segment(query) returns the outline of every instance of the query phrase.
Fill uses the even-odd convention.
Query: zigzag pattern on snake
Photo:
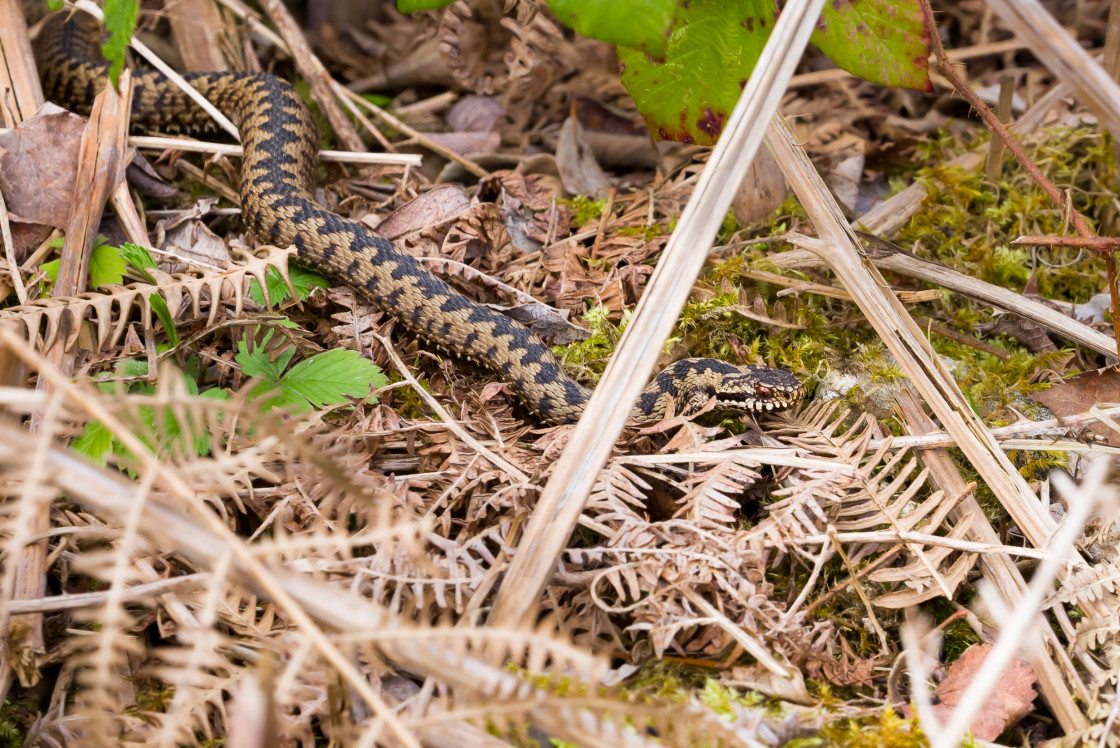
[[[274,76],[255,72],[186,73],[186,81],[237,125],[244,153],[240,181],[242,219],[261,242],[297,248],[297,261],[349,287],[402,322],[417,335],[503,375],[519,398],[548,423],[577,421],[591,393],[567,375],[549,348],[533,333],[519,323],[454,291],[407,252],[368,228],[319,207],[312,198],[320,136],[309,110],[290,84]],[[788,371],[762,366],[739,367],[714,359],[685,359],[661,371],[645,388],[630,416],[639,421],[659,420],[667,413],[670,397],[677,412],[699,408],[715,397],[720,408],[761,412],[788,408],[805,396],[802,384]],[[55,14],[47,19],[36,42],[36,57],[47,98],[87,115],[97,92],[104,86],[106,65],[99,51],[102,35],[101,24],[87,14]],[[217,131],[206,112],[156,70],[136,70],[131,123],[134,130],[203,134]]]

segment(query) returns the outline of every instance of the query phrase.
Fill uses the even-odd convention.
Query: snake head
[[[716,397],[718,407],[731,410],[750,412],[771,412],[785,410],[797,404],[805,397],[806,391],[804,386],[789,370],[760,366],[734,367],[736,371],[722,374],[714,384],[712,396]]]
[[[676,402],[682,404],[682,411],[691,412],[700,409],[714,397],[718,408],[741,412],[775,412],[789,408],[800,402],[806,395],[805,386],[788,370],[761,366],[738,366],[712,359],[686,359],[673,364],[658,375],[647,392],[652,389],[671,395]]]

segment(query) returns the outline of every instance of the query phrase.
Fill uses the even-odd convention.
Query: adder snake
[[[320,138],[311,113],[290,84],[272,75],[241,72],[185,74],[187,82],[234,122],[240,134],[244,153],[240,181],[241,206],[244,222],[262,242],[296,248],[298,262],[350,287],[423,338],[497,372],[510,382],[516,395],[546,422],[559,423],[576,421],[585,408],[591,392],[568,376],[549,348],[526,327],[504,315],[463,296],[434,275],[406,251],[366,227],[319,207],[312,198]],[[693,410],[716,398],[719,408],[760,412],[786,409],[804,397],[804,387],[789,371],[763,366],[736,366],[713,359],[684,359],[664,369],[647,385],[630,416],[639,421],[659,420],[666,414],[671,399],[676,412]],[[36,58],[47,98],[87,115],[97,92],[104,86],[106,65],[99,52],[103,29],[97,21],[84,13],[54,14],[47,19],[36,42]],[[200,134],[217,131],[206,112],[156,70],[136,70],[133,77],[132,126],[134,130]]]

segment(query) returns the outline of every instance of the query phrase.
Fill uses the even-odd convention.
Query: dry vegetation
[[[578,378],[616,394],[576,426],[540,427],[498,376],[454,361],[394,328],[393,318],[292,264],[293,250],[256,245],[237,218],[237,159],[228,146],[123,139],[127,108],[107,93],[91,121],[39,109],[20,7],[0,0],[2,72],[0,320],[0,508],[0,745],[334,745],[817,746],[956,746],[970,727],[977,743],[1120,745],[1120,536],[1108,456],[1120,445],[1107,241],[1120,230],[1112,122],[1120,122],[1120,98],[1086,94],[1104,71],[1059,38],[1050,48],[1032,37],[1027,0],[935,2],[943,38],[971,87],[993,103],[1005,78],[1015,98],[999,113],[1066,205],[1056,205],[1018,162],[989,145],[987,127],[938,72],[930,94],[864,84],[810,52],[791,82],[770,65],[785,117],[730,122],[717,149],[652,143],[621,84],[611,46],[572,35],[531,0],[456,2],[444,11],[400,15],[389,2],[308,1],[298,22],[277,1],[195,0],[144,3],[136,39],[176,67],[265,69],[301,82],[325,129],[319,200],[404,245],[465,291],[534,325]],[[692,355],[791,368],[814,394],[800,409],[760,420],[707,412],[616,431],[644,363]],[[1058,0],[1044,6],[1062,25],[1116,74],[1120,4]],[[765,133],[770,154],[734,198],[739,172]],[[1074,241],[1013,245],[1018,236],[1067,236]]]

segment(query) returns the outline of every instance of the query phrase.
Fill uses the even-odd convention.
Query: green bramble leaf
[[[666,44],[673,23],[677,0],[548,0],[549,6],[558,19],[580,34],[642,52],[656,60],[664,59]]]
[[[94,247],[91,254],[89,269],[89,285],[94,288],[99,288],[107,285],[120,284],[124,283],[124,275],[127,270],[127,265],[120,248],[103,244]]]
[[[882,85],[911,88],[927,91],[933,90],[928,71],[930,44],[924,12],[918,3],[904,0],[833,0],[825,4],[820,21],[810,40],[841,68],[852,74]]]
[[[127,265],[120,248],[110,246],[105,243],[108,239],[98,234],[91,252],[89,266],[89,276],[88,285],[92,288],[98,288],[106,285],[123,283]],[[61,261],[57,259],[43,264],[40,267],[48,277],[48,286],[53,286],[57,279]]]
[[[635,101],[652,134],[664,140],[710,145],[717,141],[775,25],[775,0],[693,0],[676,4],[663,59],[657,59],[641,51],[620,46],[621,80]],[[826,5],[813,39],[840,67],[878,83],[928,90],[929,40],[925,32],[924,17],[917,0],[834,0]],[[569,0],[572,5],[592,6],[599,0]],[[606,32],[590,28],[595,38],[609,38]]]
[[[455,0],[397,0],[398,11],[405,13],[410,13],[438,9],[451,4]]]
[[[128,46],[138,18],[139,0],[104,0],[104,24],[110,35],[108,41],[102,45],[102,55],[111,64],[108,73],[114,87],[119,86],[119,78],[122,71]]]
[[[622,82],[634,99],[651,132],[663,140],[710,145],[717,140],[755,65],[774,25],[775,11],[773,0],[694,0],[677,5],[673,28],[665,49],[664,62],[657,62],[638,50],[618,48]]]

